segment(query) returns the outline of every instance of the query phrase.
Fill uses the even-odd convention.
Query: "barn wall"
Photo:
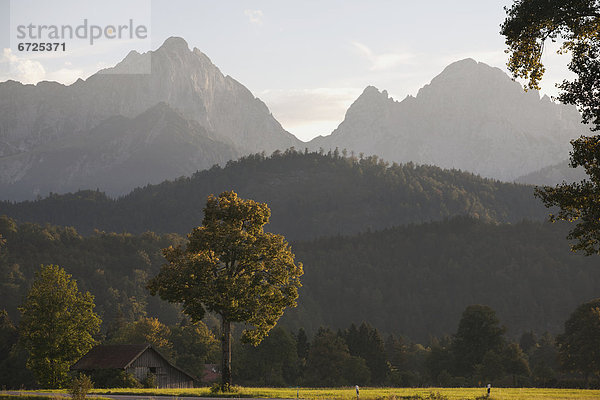
[[[147,374],[151,371],[156,377],[157,388],[193,388],[193,381],[189,377],[173,367],[153,349],[148,349],[136,359],[126,371],[132,373],[136,379],[141,381],[146,378]]]

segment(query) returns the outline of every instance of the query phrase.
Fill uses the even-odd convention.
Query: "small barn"
[[[121,345],[99,345],[93,348],[70,368],[72,370],[90,374],[100,370],[122,370],[133,375],[140,383],[150,374],[155,375],[156,388],[192,388],[194,383],[194,377],[169,362],[156,350],[149,344],[125,344]]]

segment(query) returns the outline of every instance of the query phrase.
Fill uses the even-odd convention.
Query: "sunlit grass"
[[[29,394],[29,391],[20,391],[20,394],[0,394],[0,400],[64,400],[65,398],[69,398],[66,392],[60,391],[45,391],[53,394],[51,396],[37,395]],[[108,398],[104,397],[88,396],[86,400],[113,400]],[[43,392],[41,391],[35,391],[38,392]]]
[[[342,388],[256,388],[240,387],[237,392],[226,396],[233,397],[276,398],[297,399],[322,399],[351,400],[356,399],[356,393],[354,387]],[[417,395],[426,397],[433,393],[438,393],[451,400],[466,399],[474,399],[485,395],[486,388],[360,388],[360,400],[371,400],[396,397],[400,399]],[[562,389],[514,388],[492,388],[490,400],[523,400],[530,399],[575,400],[600,400],[600,390]],[[95,389],[91,391],[95,394],[122,394],[127,393],[152,396],[160,396],[181,397],[186,396],[203,397],[216,396],[207,388],[198,388],[196,389]]]

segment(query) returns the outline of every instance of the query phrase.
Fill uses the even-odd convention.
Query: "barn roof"
[[[146,349],[151,348],[150,344],[118,344],[116,345],[98,345],[93,348],[70,368],[74,370],[113,369],[125,369],[139,357]]]
[[[169,365],[173,368],[179,371],[193,380],[197,380],[194,376],[169,362],[164,356],[149,344],[117,344],[115,345],[98,345],[93,348],[70,368],[72,370],[81,370],[112,369],[126,369],[138,358],[146,351],[150,349],[159,355]]]

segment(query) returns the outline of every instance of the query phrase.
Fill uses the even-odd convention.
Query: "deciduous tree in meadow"
[[[229,191],[216,196],[209,196],[204,211],[202,226],[195,228],[188,236],[189,241],[185,248],[180,247],[163,249],[166,262],[157,276],[150,281],[149,288],[152,294],[158,294],[165,300],[182,304],[184,312],[194,321],[201,320],[207,310],[221,316],[222,370],[221,390],[226,391],[231,383],[231,324],[236,321],[247,324],[241,339],[257,346],[274,326],[287,307],[295,306],[302,273],[302,264],[294,262],[294,255],[283,236],[264,232],[264,226],[269,222],[270,210],[266,204],[239,198],[235,192]]]

